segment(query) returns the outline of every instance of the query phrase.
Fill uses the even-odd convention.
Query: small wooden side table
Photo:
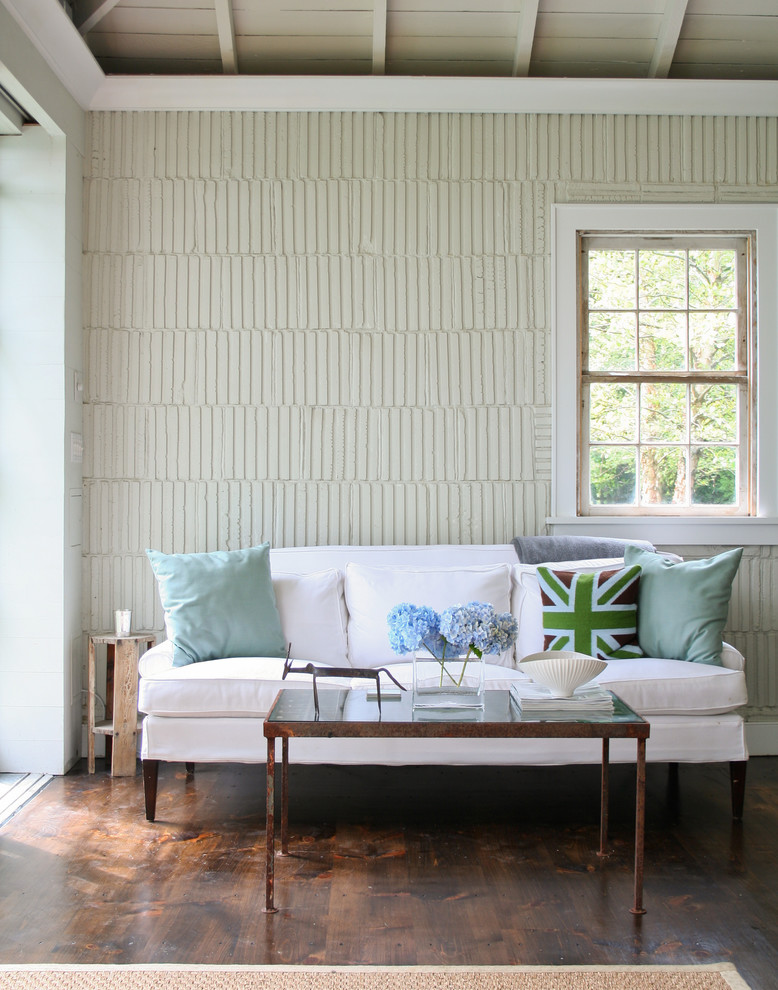
[[[90,635],[88,654],[88,708],[87,713],[88,773],[95,773],[95,734],[106,735],[106,759],[111,755],[111,775],[115,777],[136,775],[137,735],[141,725],[137,710],[138,688],[138,664],[141,655],[156,644],[156,635],[152,633],[140,633],[118,638],[115,634]],[[97,645],[106,645],[106,674],[105,719],[99,722],[95,721],[96,678],[95,649]]]

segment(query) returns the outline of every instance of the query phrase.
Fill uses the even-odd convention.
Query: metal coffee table
[[[431,712],[413,709],[410,690],[391,702],[384,701],[380,714],[375,699],[363,690],[323,689],[319,691],[319,715],[317,719],[312,692],[299,689],[287,689],[279,692],[264,723],[264,734],[267,739],[266,860],[265,912],[274,912],[275,814],[276,738],[282,740],[281,773],[281,854],[288,854],[288,775],[290,738],[516,738],[601,738],[602,744],[600,842],[599,855],[605,855],[608,829],[608,795],[609,741],[618,738],[636,739],[636,804],[633,914],[644,914],[643,889],[645,810],[646,745],[650,725],[614,695],[614,714],[571,721],[523,719],[507,691],[486,691],[483,711]]]

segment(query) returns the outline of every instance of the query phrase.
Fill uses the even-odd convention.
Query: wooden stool
[[[137,736],[141,723],[137,709],[138,687],[138,665],[140,656],[156,644],[156,635],[152,633],[140,633],[118,638],[115,634],[90,635],[88,658],[88,706],[87,717],[88,739],[88,773],[95,773],[95,734],[106,735],[106,761],[111,756],[111,775],[116,777],[136,775]],[[96,681],[95,648],[98,644],[106,644],[106,674],[105,719],[99,722],[95,720]]]

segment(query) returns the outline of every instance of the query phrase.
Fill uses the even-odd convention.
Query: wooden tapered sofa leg
[[[185,762],[185,768],[187,776],[193,776],[195,772],[195,762]]]
[[[737,821],[741,821],[743,816],[747,763],[747,761],[730,761],[730,768],[731,794],[732,811],[733,819]]]
[[[155,817],[159,764],[159,760],[152,760],[144,759],[142,763],[144,787],[145,813],[147,821],[154,821]]]

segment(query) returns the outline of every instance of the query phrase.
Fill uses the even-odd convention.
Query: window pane
[[[686,366],[686,314],[680,313],[657,312],[657,313],[641,313],[639,325],[639,350],[641,370],[684,370]]]
[[[753,345],[750,322],[749,236],[734,233],[668,232],[595,232],[581,236],[583,272],[579,285],[586,293],[578,299],[584,335],[579,356],[579,475],[581,510],[595,515],[621,509],[622,514],[717,514],[749,512],[751,495],[748,486],[753,473],[745,429],[753,430],[751,388]]]
[[[684,309],[686,305],[686,252],[682,250],[674,251],[640,250],[639,255],[639,308],[674,309]]]
[[[736,352],[737,318],[735,313],[689,313],[689,324],[690,367],[695,370],[734,370],[736,366]]]
[[[593,309],[629,309],[635,307],[635,251],[593,250],[588,253],[589,307]]]
[[[688,500],[686,492],[686,460],[684,450],[677,447],[646,447],[641,450],[641,504],[686,504]]]
[[[689,307],[697,309],[716,309],[737,308],[736,276],[736,254],[734,250],[689,250]]]
[[[591,313],[589,320],[589,347],[588,366],[590,370],[603,371],[630,371],[636,369],[636,322],[635,315],[630,313]]]
[[[590,388],[590,438],[591,442],[610,443],[628,443],[637,441],[637,386],[633,384],[603,384],[593,383]]]
[[[640,430],[642,442],[686,442],[688,437],[686,404],[687,390],[686,385],[677,383],[641,384],[641,401]]]
[[[715,442],[736,443],[738,435],[737,400],[737,387],[733,385],[719,384],[698,384],[691,387],[691,442]]]
[[[737,455],[735,449],[726,447],[692,448],[692,500],[695,504],[714,505],[734,505],[737,500]]]
[[[636,498],[636,449],[631,447],[598,447],[590,449],[590,499],[592,505],[634,505]]]

